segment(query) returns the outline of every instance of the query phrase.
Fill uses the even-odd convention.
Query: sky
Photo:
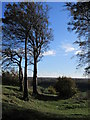
[[[66,11],[64,7],[65,3],[61,2],[59,3],[55,3],[56,2],[52,3],[48,3],[48,5],[52,8],[49,13],[50,19],[49,19],[51,23],[51,27],[53,28],[54,40],[55,41],[52,41],[50,45],[50,49],[46,54],[43,59],[38,65],[38,76],[47,76],[56,77],[60,76],[77,77],[83,77],[83,71],[82,69],[76,70],[77,60],[78,59],[74,57],[73,59],[70,59],[74,56],[80,51],[77,46],[73,44],[77,39],[77,35],[73,32],[69,32],[67,29],[68,25],[67,24],[70,19],[70,15],[68,11]]]
[[[79,77],[84,77],[83,74],[83,69],[76,70],[77,60],[77,59],[75,56],[72,60],[71,58],[77,54],[80,50],[77,48],[79,47],[72,43],[77,40],[77,35],[73,32],[69,32],[67,29],[68,25],[67,24],[70,19],[70,13],[64,8],[65,2],[47,2],[47,3],[50,7],[51,8],[49,12],[49,17],[50,26],[53,30],[53,33],[54,39],[50,44],[50,49],[46,52],[44,53],[44,57],[42,59],[38,64],[38,77],[57,77],[61,76],[74,77],[81,78]],[[28,66],[28,76],[32,76],[32,74],[33,66]],[[4,15],[5,7],[5,3],[2,3],[2,16]]]

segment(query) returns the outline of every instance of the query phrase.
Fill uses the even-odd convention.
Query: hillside
[[[3,116],[2,120],[21,120],[19,119],[26,120],[80,120],[89,120],[88,105],[88,101],[85,93],[79,93],[72,98],[64,100],[62,99],[54,99],[57,97],[53,96],[47,96],[43,94],[41,94],[35,98],[36,97],[31,96],[32,90],[29,90],[29,101],[24,101],[22,98],[22,93],[17,90],[19,89],[18,87],[8,86],[3,85],[3,93],[2,98],[3,102],[2,103],[3,107],[2,112],[3,113],[2,118]],[[81,96],[82,94],[82,98]]]

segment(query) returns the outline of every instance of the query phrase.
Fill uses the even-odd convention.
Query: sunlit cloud
[[[49,50],[49,51],[43,53],[44,56],[53,56],[57,53],[53,50]]]
[[[76,49],[71,45],[73,44],[62,44],[62,48],[64,49],[66,53],[74,51]]]

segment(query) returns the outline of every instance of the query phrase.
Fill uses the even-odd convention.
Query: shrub
[[[19,84],[18,74],[14,72],[13,73],[8,71],[6,71],[4,72],[3,70],[2,75],[2,83],[3,85],[7,85],[18,86]]]
[[[45,89],[46,88],[44,88],[40,86],[38,86],[38,91],[39,93],[43,93]]]
[[[66,98],[72,97],[77,91],[75,81],[71,79],[73,78],[61,77],[63,78],[59,77],[57,83],[56,81],[55,88],[56,90],[59,94],[59,96]]]
[[[48,92],[51,94],[56,94],[56,91],[54,87],[53,86],[49,86],[48,88]]]

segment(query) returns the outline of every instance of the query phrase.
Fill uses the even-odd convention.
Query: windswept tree
[[[32,14],[32,16],[34,16],[32,20],[33,20],[32,23],[32,31],[30,36],[29,37],[29,48],[30,54],[33,59],[34,70],[33,71],[33,94],[37,94],[37,64],[40,60],[42,57],[44,52],[48,49],[50,41],[53,39],[52,33],[52,29],[49,26],[49,20],[48,20],[49,18],[48,13],[49,9],[47,5],[46,6],[42,4],[38,3],[36,3],[36,6]]]
[[[11,34],[11,38],[12,36],[14,40],[15,37],[15,42],[17,41],[18,44],[22,44],[23,47],[24,45],[25,57],[25,68],[24,83],[24,94],[23,96],[25,100],[28,100],[28,87],[27,72],[27,47],[29,35],[31,34],[31,29],[32,25],[31,20],[33,16],[31,16],[31,14],[33,11],[34,7],[34,3],[25,3],[21,2],[23,3],[16,3],[10,4],[10,3],[6,5],[6,9],[4,14],[4,18],[2,19],[3,23],[4,26],[5,24],[6,28],[7,30],[8,28],[8,32]]]
[[[75,32],[78,36],[78,40],[75,41],[75,43],[77,43],[81,51],[82,52],[78,52],[77,57],[78,55],[79,61],[78,67],[83,67],[84,65],[85,71],[88,75],[90,72],[90,63],[89,65],[90,61],[90,2],[77,2],[75,3],[66,3],[66,5],[65,5],[67,9],[70,13],[71,17],[70,22],[68,24],[68,30],[71,31],[75,31]]]

